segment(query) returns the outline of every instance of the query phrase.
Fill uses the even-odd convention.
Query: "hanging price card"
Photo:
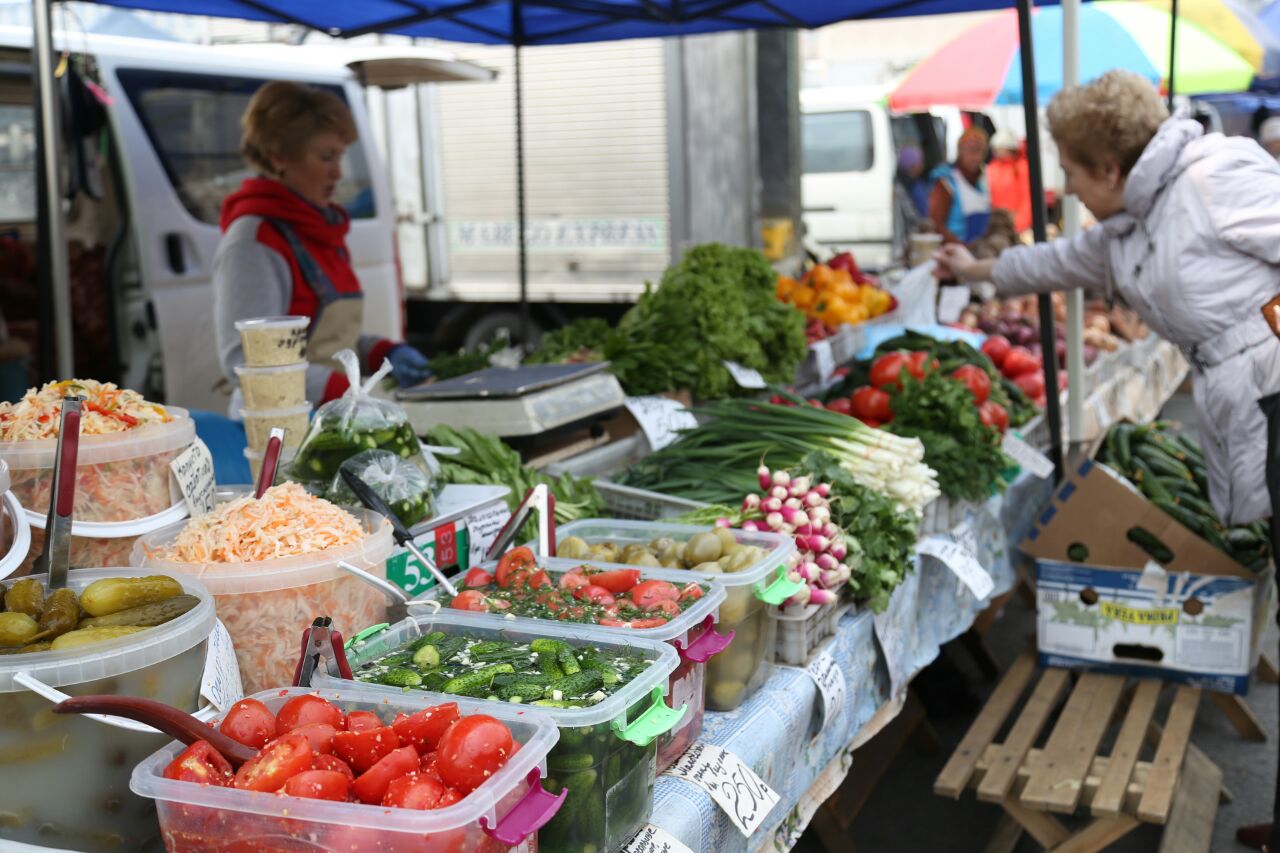
[[[635,836],[621,848],[620,853],[692,853],[692,850],[665,830],[652,824],[645,824]]]
[[[170,467],[181,496],[186,502],[190,514],[194,519],[212,510],[215,500],[215,483],[214,462],[210,452],[202,440],[197,438],[189,448],[171,461]]]
[[[1010,432],[1003,437],[1002,450],[1007,454],[1024,470],[1033,476],[1042,479],[1046,478],[1054,472],[1054,465],[1046,455],[1037,450],[1019,437]]]
[[[745,367],[733,361],[726,360],[722,363],[730,372],[734,380],[741,388],[752,390],[767,388],[767,384],[761,374],[757,370]]]
[[[736,756],[717,746],[696,742],[665,772],[671,775],[684,779],[706,790],[744,836],[750,837],[762,824],[768,814],[780,800],[779,795],[760,779],[756,773]]]
[[[847,681],[845,676],[828,645],[811,659],[804,671],[812,678],[822,696],[824,709],[823,726],[838,717],[845,705],[847,692]]]
[[[920,554],[932,556],[940,561],[964,583],[979,601],[985,600],[994,589],[994,582],[989,573],[984,569],[971,552],[955,542],[939,537],[927,537],[918,544],[917,549]]]
[[[512,514],[504,501],[492,507],[480,511],[468,518],[466,522],[468,534],[468,567],[477,566],[484,561],[485,555]]]
[[[659,396],[626,397],[625,405],[642,429],[651,449],[655,451],[662,449],[677,439],[679,430],[697,427],[697,421],[693,414],[679,401]]]
[[[201,695],[220,711],[224,712],[244,696],[243,685],[232,641],[228,631],[220,620],[216,620],[214,628],[209,638],[204,671],[200,691]]]
[[[819,383],[826,384],[831,378],[836,368],[836,363],[831,339],[825,339],[813,342],[810,348],[814,352]]]

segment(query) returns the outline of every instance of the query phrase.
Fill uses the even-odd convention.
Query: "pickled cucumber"
[[[4,592],[4,610],[11,612],[23,613],[33,618],[38,619],[44,607],[45,594],[44,585],[38,580],[26,578],[16,582]]]
[[[45,603],[45,608],[38,621],[38,637],[42,640],[51,640],[75,629],[79,620],[80,608],[77,596],[73,590],[63,588],[54,591]]]
[[[42,642],[31,643],[18,647],[8,647],[0,648],[0,655],[11,654],[23,654],[50,650],[52,644],[48,641],[40,641]]]
[[[152,627],[163,624],[188,612],[199,603],[199,597],[183,594],[159,602],[133,607],[104,616],[91,617],[80,621],[79,628],[122,626]]]
[[[123,637],[146,630],[146,628],[137,626],[105,626],[73,630],[53,640],[51,650],[59,651],[81,647]]]
[[[26,613],[17,611],[0,613],[0,646],[20,646],[26,644],[39,631],[37,621]]]
[[[145,577],[109,578],[96,581],[84,589],[80,598],[80,606],[92,617],[106,616],[123,610],[163,601],[183,594],[183,589],[177,581],[167,576],[155,575]]]

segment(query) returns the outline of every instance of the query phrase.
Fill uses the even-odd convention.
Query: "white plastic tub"
[[[179,502],[163,512],[137,520],[124,522],[89,522],[73,521],[70,539],[70,565],[75,568],[97,568],[128,565],[134,545],[140,537],[186,519],[188,512],[185,502]],[[30,550],[17,573],[26,574],[33,570],[35,560],[43,550],[47,517],[28,510],[25,514],[30,527]]]
[[[331,616],[337,628],[350,636],[363,627],[385,621],[387,602],[383,593],[337,568],[338,561],[347,562],[385,578],[385,562],[393,546],[390,524],[381,516],[365,510],[353,510],[368,534],[362,541],[346,546],[299,556],[248,563],[186,563],[160,559],[153,554],[170,546],[186,522],[172,525],[140,538],[134,545],[130,564],[157,572],[196,577],[214,594],[218,614],[233,640],[245,690],[248,694],[275,685],[292,683],[302,633],[317,616]],[[244,493],[224,490],[220,498]]]
[[[719,711],[733,711],[768,679],[774,654],[776,624],[768,615],[769,605],[762,599],[769,585],[791,568],[797,554],[793,538],[781,534],[730,529],[738,544],[758,547],[765,553],[762,559],[736,573],[708,573],[675,569],[671,571],[721,583],[725,587],[726,597],[719,614],[720,631],[735,631],[735,640],[726,650],[708,662],[706,707]],[[646,544],[657,538],[670,538],[680,543],[712,528],[679,524],[609,519],[583,519],[556,527],[557,544],[574,535],[592,545],[607,541],[623,544]],[[598,565],[625,565],[602,563]]]
[[[193,579],[177,577],[186,592],[202,599],[199,605],[171,622],[122,638],[72,650],[0,656],[0,806],[6,817],[0,824],[0,849],[9,840],[82,850],[140,850],[157,834],[152,804],[129,793],[129,777],[133,766],[168,741],[168,736],[114,727],[88,717],[52,714],[50,702],[14,679],[22,671],[48,686],[70,695],[115,694],[155,699],[191,712],[197,709],[209,635],[215,626],[214,604],[207,590]],[[70,571],[68,587],[78,590],[99,579],[151,573],[115,568]]]
[[[26,561],[31,548],[31,534],[29,520],[17,497],[10,490],[10,479],[6,463],[0,458],[0,579],[4,579],[17,571]]]
[[[75,487],[74,518],[81,521],[102,522],[134,521],[167,510],[173,503],[170,491],[170,462],[195,441],[194,423],[183,408],[169,407],[165,410],[174,418],[170,423],[149,425],[117,433],[80,436]],[[41,515],[47,515],[52,484],[57,438],[0,442],[0,459],[8,464],[12,482],[11,489],[25,508]]]
[[[480,713],[495,717],[505,724],[521,747],[499,771],[459,802],[446,808],[426,811],[292,797],[171,780],[163,776],[164,769],[184,748],[175,741],[144,760],[133,770],[131,788],[136,794],[155,800],[165,847],[174,853],[216,853],[230,848],[259,851],[332,851],[336,853],[376,853],[380,851],[420,851],[426,853],[498,853],[521,845],[529,822],[516,809],[545,773],[547,753],[557,741],[556,728],[545,718],[473,700],[453,699],[463,716]],[[315,692],[347,712],[359,709],[375,712],[388,726],[398,713],[410,714],[445,701],[431,694],[389,696],[350,685],[339,691],[292,688],[266,690],[253,695],[275,713],[291,697]]]
[[[289,315],[284,316],[256,318],[237,321],[234,325],[240,334],[246,366],[263,367],[280,366],[304,361],[310,319],[304,316]]]
[[[305,386],[307,363],[301,362],[275,367],[250,367],[238,366],[234,368],[240,383],[246,408],[256,410],[265,410],[294,407],[306,404]]]
[[[268,410],[242,409],[240,413],[244,422],[247,443],[250,450],[261,453],[265,450],[272,428],[277,427],[284,429],[283,446],[288,449],[295,450],[300,446],[307,433],[311,407],[305,403],[299,406]]]
[[[668,678],[678,665],[677,653],[665,643],[632,639],[579,625],[531,625],[526,621],[496,626],[490,618],[444,609],[438,615],[416,615],[352,645],[347,657],[354,673],[362,665],[439,630],[447,635],[528,643],[541,637],[559,639],[577,647],[590,646],[605,651],[631,649],[652,662],[646,669],[600,703],[587,708],[561,709],[497,702],[492,703],[548,720],[558,728],[560,740],[548,755],[547,789],[555,794],[568,787],[569,793],[558,815],[539,832],[538,848],[541,853],[576,853],[591,848],[601,851],[615,850],[634,835],[650,816],[657,757],[656,747],[662,728],[682,720],[666,710],[663,698],[668,689]],[[352,683],[335,677],[331,673],[317,676],[312,684],[340,690]],[[399,697],[406,694],[402,688],[362,682],[359,687]],[[681,704],[671,705],[679,713]]]

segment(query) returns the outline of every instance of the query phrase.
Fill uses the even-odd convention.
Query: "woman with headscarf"
[[[969,243],[981,236],[985,230],[990,216],[991,202],[984,171],[988,150],[988,135],[979,127],[970,127],[964,131],[958,142],[956,163],[939,165],[930,176],[933,183],[929,198],[928,215],[936,232],[943,236],[945,243]]]

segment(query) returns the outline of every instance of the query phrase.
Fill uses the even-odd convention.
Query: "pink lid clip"
[[[530,786],[524,797],[498,821],[497,825],[491,828],[485,815],[479,818],[480,826],[487,835],[501,843],[513,847],[520,845],[554,817],[567,797],[568,789],[564,789],[558,794],[552,794],[544,789],[541,783],[541,770],[535,766],[525,778]]]
[[[726,634],[720,634],[715,631],[713,615],[708,614],[703,622],[704,632],[686,648],[679,640],[672,642],[682,661],[690,661],[696,663],[704,663],[725,649],[730,645],[736,634],[736,630],[731,630]]]

